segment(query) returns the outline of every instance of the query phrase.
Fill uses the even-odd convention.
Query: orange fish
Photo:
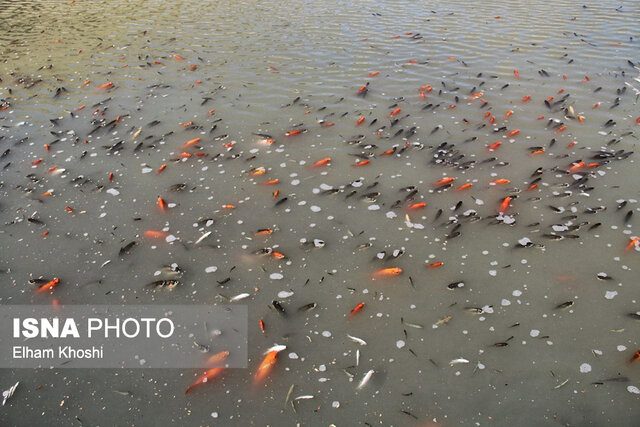
[[[579,170],[585,166],[585,163],[582,161],[579,162],[571,164],[573,165],[567,170],[570,172],[575,172]]]
[[[452,109],[456,108],[456,104],[453,104],[449,106],[448,109]]]
[[[42,293],[47,292],[54,289],[60,282],[60,278],[55,278],[50,281],[39,287],[36,291],[38,293]]]
[[[516,78],[519,78],[520,76],[518,70],[514,70],[513,73]]]
[[[496,179],[491,181],[491,184],[496,185],[502,185],[509,184],[510,182],[510,180],[502,178],[500,179]]]
[[[159,207],[162,211],[162,212],[166,212],[167,206],[165,200],[161,197],[159,196],[157,200],[157,203]]]
[[[224,368],[213,368],[206,371],[201,377],[188,387],[185,391],[185,395],[189,393],[192,389],[199,385],[206,383],[214,378],[224,371]]]
[[[537,120],[542,120],[546,117],[543,115],[542,115],[538,117]]]
[[[498,148],[502,143],[499,141],[497,141],[487,147],[488,150],[494,150]]]
[[[299,129],[296,129],[285,133],[285,136],[292,136],[300,134],[303,131]]]
[[[469,188],[473,185],[471,182],[467,182],[467,183],[461,185],[455,190],[458,191],[463,191]]]
[[[401,108],[397,108],[393,110],[389,115],[389,117],[392,117],[400,113],[401,112]]]
[[[584,117],[580,115],[577,115],[577,118],[581,125],[582,124],[584,123]]]
[[[531,191],[537,188],[539,184],[535,183],[533,184],[532,185],[528,187],[526,191]]]
[[[489,121],[492,125],[495,121],[495,116],[491,116],[489,120]]]
[[[560,94],[564,92],[564,89],[559,89],[561,90],[558,90],[557,94]]]
[[[335,123],[333,122],[327,122],[320,125],[323,127],[331,127],[335,125]]]
[[[312,166],[313,167],[318,167],[326,165],[331,162],[331,158],[330,157],[326,157],[313,163]]]
[[[223,204],[222,207],[222,209],[235,209],[235,205],[231,204]]]
[[[544,153],[546,149],[542,148],[541,149],[533,151],[530,153],[532,156],[535,155],[539,155]]]
[[[407,208],[410,210],[416,210],[424,208],[426,205],[426,203],[424,202],[420,202],[412,204]]]
[[[524,103],[530,100],[531,98],[531,96],[529,95],[527,95],[522,98],[522,103]]]
[[[450,177],[446,177],[436,181],[433,185],[434,187],[438,187],[446,185],[454,181],[457,178]]]
[[[635,122],[636,126],[638,124],[640,124],[640,117],[638,117]]]
[[[166,238],[169,234],[169,233],[163,231],[153,230],[147,230],[143,233],[146,238],[153,239],[162,239]]]
[[[567,147],[568,148],[570,148],[576,145],[578,143],[575,141],[573,141],[569,143]]]
[[[640,350],[637,350],[632,356],[629,361],[628,363],[633,363],[639,360],[640,360]]]
[[[109,182],[112,182],[114,178],[114,174],[113,173],[109,173],[108,178]]]
[[[590,81],[590,80],[589,76],[584,75],[586,76],[585,77],[582,81],[582,82],[586,82]]]
[[[370,162],[370,160],[366,159],[368,160],[362,160],[358,161],[354,164],[351,166],[359,167],[368,165]]]
[[[375,72],[370,72],[369,75],[369,77],[374,77],[380,74],[380,72],[378,71],[373,71]]]
[[[112,82],[108,82],[103,84],[99,86],[98,85],[98,89],[107,89],[113,87],[113,83]]]
[[[563,74],[563,80],[567,80],[567,78],[566,74]]]
[[[362,116],[357,120],[356,125],[357,126],[358,126],[364,122],[365,118],[366,117]]]
[[[266,169],[262,166],[254,168],[249,173],[253,176],[258,176],[262,175],[266,173]]]
[[[632,239],[626,247],[625,250],[628,251],[632,248],[638,243],[640,242],[640,238],[638,237],[636,237]]]
[[[508,196],[504,198],[499,207],[498,212],[501,214],[505,212],[508,208],[512,199],[512,198]]]
[[[373,273],[372,277],[373,279],[385,277],[391,277],[395,276],[400,275],[404,272],[403,271],[402,269],[398,267],[390,267],[388,268],[384,268],[380,269]]]
[[[382,156],[391,155],[396,152],[396,147],[392,147],[394,148],[385,151],[381,154]]]
[[[267,354],[259,366],[254,379],[254,384],[257,384],[263,380],[269,373],[272,369],[276,362],[278,352],[277,350],[273,350],[267,353]]]
[[[174,54],[173,56],[176,60],[181,61],[185,59],[181,56],[177,54]]]
[[[349,315],[350,317],[354,315],[364,308],[365,304],[364,302],[361,302],[355,306],[350,312]]]
[[[505,115],[505,119],[508,119],[514,112],[513,110],[509,110]]]
[[[181,123],[181,126],[184,127],[188,127],[193,125],[193,121],[190,121],[186,123]]]
[[[492,112],[488,111],[484,114],[484,118],[486,118],[490,116],[492,114],[490,113]]]
[[[184,148],[186,148],[194,145],[201,141],[201,138],[197,137],[186,142],[181,146]]]
[[[274,250],[271,254],[273,258],[278,259],[284,259],[286,257],[283,253]]]
[[[213,366],[218,364],[225,360],[229,355],[229,351],[223,350],[213,355],[206,359],[205,364],[208,366]]]
[[[263,185],[275,185],[279,183],[280,182],[279,179],[271,179],[273,180],[269,180],[263,183]]]
[[[599,102],[598,102],[594,104],[592,108],[593,109],[595,109],[599,107],[601,103]]]
[[[78,111],[80,111],[84,109],[85,107],[86,109],[86,105],[83,105],[79,107],[75,110]]]
[[[512,131],[506,136],[508,137],[512,137],[518,134],[519,134],[520,130],[518,129],[516,129]]]
[[[565,125],[563,125],[559,127],[555,132],[556,134],[559,133],[564,132],[562,131],[566,130],[567,126]]]
[[[269,228],[265,229],[260,229],[254,233],[257,236],[264,236],[272,234],[275,231],[272,229]]]
[[[165,170],[167,166],[167,164],[164,164],[162,165],[157,169],[156,174],[159,174]]]
[[[427,266],[428,268],[433,269],[441,267],[444,263],[441,261],[436,262],[432,263]]]

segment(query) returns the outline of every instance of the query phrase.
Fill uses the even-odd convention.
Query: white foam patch
[[[397,348],[400,349],[404,347],[405,345],[405,341],[401,340],[398,340],[396,343]]]
[[[119,195],[120,193],[119,191],[113,188],[110,188],[106,190],[107,193],[112,195],[115,196]]]
[[[144,167],[142,170],[142,174],[146,174],[152,172],[153,170],[152,168]]]
[[[292,297],[290,296],[294,295],[294,292],[290,291],[279,291],[277,295],[279,296],[277,297],[282,299]]]
[[[586,363],[584,363],[580,365],[579,369],[581,373],[587,373],[591,372],[592,368],[590,364]]]
[[[205,270],[206,273],[212,273],[216,271],[217,271],[217,266],[208,266],[210,267],[206,267]]]
[[[279,280],[283,279],[284,276],[280,273],[271,273],[269,277],[273,280]]]
[[[617,291],[606,291],[605,296],[605,298],[610,300],[614,298],[618,293]]]

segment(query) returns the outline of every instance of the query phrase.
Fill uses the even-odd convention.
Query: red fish
[[[455,190],[458,191],[463,191],[469,188],[473,185],[471,182],[467,182],[467,183],[461,185]]]
[[[188,387],[185,391],[185,395],[189,393],[193,388],[202,384],[206,383],[222,373],[224,370],[224,368],[217,367],[219,368],[213,368],[206,371],[201,377]]]
[[[302,133],[302,130],[298,129],[294,129],[296,130],[289,131],[285,133],[285,136],[294,136],[299,134]]]
[[[519,79],[520,77],[518,70],[514,70],[513,73],[515,77]]]
[[[504,198],[499,207],[498,212],[501,214],[505,212],[508,208],[512,199],[512,198],[508,196]]]
[[[436,181],[433,185],[434,187],[438,187],[446,185],[454,181],[457,178],[450,177],[446,177]]]
[[[257,384],[263,380],[269,373],[275,365],[277,357],[278,351],[276,350],[272,350],[267,354],[259,366],[254,379],[254,384]]]
[[[393,110],[389,115],[389,117],[392,117],[400,113],[401,112],[401,108],[397,108]]]
[[[184,143],[182,146],[184,148],[192,146],[200,142],[201,140],[202,139],[198,137],[193,139],[192,139]]]
[[[441,267],[444,263],[441,261],[436,262],[432,263],[427,266],[428,268],[433,269]]]
[[[384,268],[380,269],[373,273],[373,276],[372,274],[373,279],[385,277],[391,277],[395,276],[400,275],[404,272],[402,269],[398,267],[391,267],[387,268]]]
[[[167,208],[167,205],[165,201],[162,197],[159,196],[157,201],[158,207],[163,211],[161,212],[166,212]]]
[[[159,174],[165,170],[167,166],[167,164],[164,164],[162,165],[157,169],[156,174]]]
[[[503,144],[499,141],[497,141],[487,147],[487,149],[491,151],[496,149]]]
[[[529,95],[527,95],[522,98],[522,103],[524,103],[530,100],[531,98],[531,96]]]
[[[426,205],[426,203],[424,202],[420,202],[412,204],[407,208],[410,210],[414,210],[423,209]]]
[[[356,314],[364,308],[365,304],[364,302],[361,302],[355,306],[350,312],[349,315],[350,317]]]
[[[519,134],[520,130],[518,129],[516,129],[512,131],[506,136],[508,137],[512,137],[518,134]]]
[[[513,110],[509,110],[505,115],[505,119],[508,119],[514,112]]]
[[[153,230],[147,230],[143,233],[145,237],[152,239],[162,239],[166,238],[169,234],[169,233],[163,231]]]
[[[54,289],[60,282],[60,279],[56,277],[50,281],[39,287],[36,291],[38,293],[44,293]]]
[[[366,117],[362,116],[357,120],[356,125],[357,126],[358,126],[364,122],[365,118]]]
[[[259,321],[259,325],[260,329],[263,334],[265,333],[265,324],[263,320],[264,319],[260,319]]]

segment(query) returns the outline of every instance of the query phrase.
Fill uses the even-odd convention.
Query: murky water
[[[1,190],[0,209],[2,304],[221,304],[245,292],[251,296],[236,303],[249,305],[249,369],[232,369],[186,396],[183,391],[202,373],[188,370],[1,370],[2,390],[20,380],[19,388],[0,413],[2,425],[557,425],[637,425],[639,417],[640,364],[627,363],[639,347],[640,294],[635,273],[640,267],[638,243],[625,249],[638,233],[640,181],[636,165],[640,109],[632,85],[639,89],[638,2],[490,2],[294,2],[0,2],[0,97],[7,108],[0,111]],[[252,379],[265,351],[275,343],[287,345],[265,383],[255,387]],[[160,267],[174,263],[185,271],[172,291],[146,289]],[[53,293],[36,294],[29,278],[61,278]],[[371,280],[377,270],[400,267],[401,275]],[[147,230],[165,230],[170,240],[145,237]],[[275,299],[288,311],[285,318],[271,306]],[[455,178],[450,187],[433,185],[445,177]],[[165,213],[156,205],[159,195],[168,205]],[[363,301],[365,307],[351,317],[349,312]],[[373,369],[369,382],[358,388],[360,381]],[[297,309],[316,302],[313,311]],[[311,166],[329,156],[329,164]]]

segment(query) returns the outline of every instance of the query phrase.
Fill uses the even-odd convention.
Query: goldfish
[[[274,191],[272,195],[272,197],[275,201],[279,195],[280,193],[279,189],[278,189],[274,190]]]
[[[593,106],[592,109],[597,109],[600,105],[601,103],[600,102],[596,102]]]
[[[539,184],[535,183],[531,185],[527,188],[526,192],[527,191],[531,191],[537,188]]]
[[[433,269],[441,267],[444,263],[445,262],[439,261],[437,262],[435,262],[430,264],[429,263],[427,267],[431,269]]]
[[[471,95],[470,100],[472,101],[483,96],[485,94],[482,92],[476,92]]]
[[[159,196],[157,200],[157,203],[159,207],[162,211],[162,212],[166,212],[167,206],[165,200],[161,197]]]
[[[512,137],[518,134],[519,134],[520,130],[518,129],[516,129],[512,131],[506,136],[508,137]]]
[[[495,121],[495,116],[491,116],[489,120],[489,121],[492,125]]]
[[[518,70],[514,70],[513,73],[515,77],[519,79],[520,77]]]
[[[222,207],[222,209],[226,209],[228,210],[235,209],[235,205],[231,204],[224,204],[220,207]]]
[[[637,244],[640,242],[640,238],[638,237],[634,237],[629,243],[626,247],[625,250],[628,251],[632,248]]]
[[[410,210],[416,210],[424,208],[426,205],[426,203],[424,202],[420,202],[412,204],[407,208]]]
[[[531,96],[529,95],[527,95],[522,98],[522,103],[524,103],[530,100],[531,98]]]
[[[211,366],[219,364],[226,359],[229,355],[229,351],[223,350],[213,355],[206,359],[205,363],[207,366]]]
[[[400,113],[401,112],[401,108],[397,108],[393,110],[389,115],[389,117],[392,117]]]
[[[98,89],[108,89],[114,86],[112,82],[108,82],[103,84],[99,86],[98,85]]]
[[[356,314],[361,310],[364,308],[365,304],[364,302],[361,302],[355,306],[350,312],[349,315],[350,317]]]
[[[508,119],[514,112],[513,110],[509,110],[505,115],[505,119]]]
[[[269,180],[263,183],[263,185],[275,185],[279,183],[280,182],[279,179],[271,179],[273,180]]]
[[[635,121],[636,126],[637,125],[640,124],[640,117],[638,117]]]
[[[373,71],[375,72],[370,72],[369,75],[369,77],[374,77],[380,74],[380,72],[378,71]]]
[[[259,326],[262,333],[264,334],[266,329],[265,328],[265,324],[262,318],[261,320],[260,318],[259,322]]]
[[[391,267],[387,268],[384,268],[380,269],[373,273],[373,279],[385,277],[391,277],[395,276],[400,275],[404,272],[403,271],[402,269],[398,267]]]
[[[567,170],[570,172],[575,172],[581,169],[585,166],[585,163],[582,161],[575,163]]]
[[[152,239],[163,239],[167,237],[168,233],[163,231],[153,230],[147,230],[143,233],[145,237]]]
[[[535,155],[539,155],[544,153],[546,149],[542,148],[541,149],[533,151],[530,153],[532,156]]]
[[[498,179],[496,179],[491,181],[490,184],[493,185],[502,185],[509,184],[510,182],[510,180],[502,178]]]
[[[330,157],[326,157],[313,163],[312,166],[313,167],[318,167],[326,165],[331,162],[331,158]]]
[[[181,146],[184,148],[186,148],[194,145],[200,142],[201,140],[201,138],[197,137],[186,142]]]
[[[325,127],[331,127],[335,125],[335,123],[333,122],[326,122],[328,123],[324,123],[320,126]]]
[[[38,293],[42,293],[47,292],[54,289],[60,282],[60,279],[56,277],[50,281],[39,287],[36,291]]]
[[[294,129],[296,130],[289,131],[285,133],[285,136],[294,136],[299,134],[302,133],[302,130],[298,129]]]
[[[496,149],[503,144],[499,141],[497,141],[488,146],[487,149],[491,151]]]
[[[362,116],[356,121],[356,126],[358,126],[364,122],[365,118],[366,117]]]
[[[265,229],[260,229],[254,233],[257,236],[263,236],[272,234],[275,231],[272,229],[269,228]]]
[[[156,171],[156,174],[159,174],[165,170],[167,166],[167,164],[165,164],[161,165]]]
[[[463,191],[469,188],[473,185],[471,182],[467,182],[467,183],[461,185],[455,190],[458,191]]]
[[[562,131],[566,130],[567,126],[565,125],[563,125],[559,127],[555,132],[556,134],[559,133],[564,132]]]
[[[542,115],[538,117],[537,120],[542,120],[546,117],[543,115]]]
[[[353,166],[358,167],[369,165],[370,161],[369,159],[366,160],[361,160],[356,162]]]
[[[570,142],[567,146],[567,148],[570,148],[576,145],[578,143],[575,141]]]
[[[501,214],[505,212],[508,208],[512,199],[512,198],[508,196],[504,198],[499,207],[498,212]]]
[[[224,370],[224,368],[217,367],[219,368],[213,368],[206,371],[201,377],[188,387],[185,391],[185,395],[189,393],[192,389],[199,385],[206,383],[222,373]]]
[[[176,60],[181,61],[185,60],[184,59],[183,57],[177,54],[174,54],[173,56]]]
[[[263,380],[269,373],[272,369],[276,362],[278,350],[273,350],[268,352],[263,360],[259,366],[254,379],[254,384],[257,384]]]
[[[434,187],[438,187],[449,184],[449,183],[453,182],[456,178],[450,177],[446,177],[436,181],[433,185]]]
[[[628,363],[633,363],[639,360],[640,360],[640,350],[637,350],[632,356],[629,361]]]
[[[577,118],[581,125],[582,124],[584,123],[584,117],[580,115],[577,115]]]

